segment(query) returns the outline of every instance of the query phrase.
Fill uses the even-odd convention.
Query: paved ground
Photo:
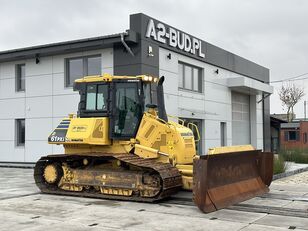
[[[32,177],[33,169],[0,168],[0,230],[67,230],[226,230],[230,231],[235,230],[253,231],[264,230],[270,230],[274,231],[295,229],[296,230],[308,230],[308,176],[307,172],[273,182],[270,193],[262,197],[255,198],[237,205],[209,214],[203,214],[191,203],[191,193],[182,192],[173,198],[162,203],[156,204],[111,201],[85,198],[56,196],[40,194],[35,186]]]

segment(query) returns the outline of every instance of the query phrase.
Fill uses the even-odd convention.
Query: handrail
[[[166,124],[170,129],[172,125],[176,130],[176,126],[158,117],[156,117],[157,120],[165,124]]]
[[[200,137],[199,129],[198,129],[197,125],[191,122],[190,121],[187,125],[187,127],[191,129],[193,132],[193,128],[195,128],[197,135],[197,139],[195,139],[195,141],[196,143],[200,141],[201,138]]]
[[[184,120],[179,118],[179,117],[172,115],[167,114],[168,117],[172,118],[177,119],[180,125],[184,126]]]

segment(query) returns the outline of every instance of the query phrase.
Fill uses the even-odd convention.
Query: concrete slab
[[[300,209],[306,211],[308,211],[308,197],[307,200],[304,201],[299,199],[301,199],[302,198],[298,198],[300,201],[292,201],[286,205],[282,207],[287,208]]]
[[[300,184],[284,183],[285,184],[278,183],[274,182],[276,183],[272,183],[272,184],[270,187],[270,191],[271,193],[286,194],[286,192],[288,192],[293,195],[303,195],[307,193],[308,191],[308,187],[305,185]]]
[[[287,216],[289,217],[278,215],[270,215],[272,214],[268,215],[255,222],[256,224],[267,225],[265,226],[281,227],[286,228],[295,227],[301,229],[308,230],[308,220],[307,218],[293,217]]]
[[[270,227],[266,225],[251,224],[242,229],[242,231],[262,231],[271,229],[269,230],[273,231],[290,231],[290,229],[289,228],[279,227]],[[297,228],[294,230],[299,231],[304,231],[303,229],[299,229]]]
[[[86,198],[75,198],[58,196],[42,195],[41,194],[20,198],[9,199],[0,201],[0,209],[1,219],[6,221],[4,225],[0,224],[0,229],[10,230],[9,227],[17,228],[21,230],[39,230],[44,223],[47,227],[47,230],[55,230],[53,224],[63,224],[58,227],[64,230],[83,230],[90,227],[94,227],[101,230],[106,228],[112,230],[187,230],[204,230],[205,226],[209,230],[238,230],[244,227],[245,223],[231,221],[215,220],[210,219],[195,208],[191,206],[173,206],[167,207],[156,204],[151,204],[113,201],[105,200],[98,200]]]
[[[0,222],[0,230],[85,230],[89,229],[94,230],[213,230],[271,230],[276,231],[285,230],[292,226],[296,227],[296,230],[308,229],[308,219],[289,216],[268,215],[267,213],[244,211],[225,209],[209,214],[202,214],[191,201],[192,196],[191,192],[180,192],[171,199],[156,204],[103,200],[89,198],[71,197],[40,194],[34,183],[33,176],[33,169],[26,169],[0,168]],[[308,192],[308,185],[294,185],[289,182],[275,182],[271,186],[271,195],[262,198],[258,197],[244,202],[241,204],[252,206],[270,206],[283,209],[288,208],[307,210],[308,203],[305,199]],[[280,198],[269,197],[274,195]],[[299,200],[292,201],[295,197]]]
[[[253,205],[266,206],[281,207],[285,206],[291,202],[288,200],[275,199],[269,198],[263,198],[258,197],[239,203],[240,204],[248,204]]]

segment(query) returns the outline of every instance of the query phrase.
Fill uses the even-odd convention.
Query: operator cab
[[[127,139],[135,137],[142,117],[147,105],[151,105],[153,103],[152,96],[153,81],[146,81],[141,77],[118,77],[114,76],[106,81],[102,77],[93,77],[92,81],[90,77],[86,77],[88,81],[76,81],[74,85],[74,90],[78,90],[80,95],[80,101],[78,107],[78,118],[104,117],[109,118],[110,134],[110,138],[115,139]]]

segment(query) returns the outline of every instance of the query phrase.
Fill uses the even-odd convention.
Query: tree
[[[290,83],[286,85],[287,86],[282,85],[278,92],[280,99],[282,102],[282,106],[287,108],[287,114],[288,122],[290,122],[293,120],[294,112],[294,107],[298,102],[305,94],[304,92],[304,88],[298,87],[294,84],[290,84]]]

